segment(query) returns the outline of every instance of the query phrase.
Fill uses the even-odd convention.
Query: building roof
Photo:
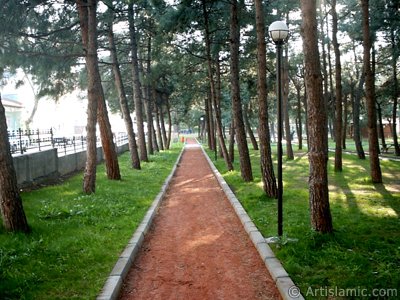
[[[24,107],[23,103],[20,102],[15,99],[17,98],[13,96],[15,95],[5,95],[1,97],[1,100],[4,107],[18,108],[22,108]]]

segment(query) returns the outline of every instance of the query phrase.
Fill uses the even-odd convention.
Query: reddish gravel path
[[[187,148],[183,154],[181,161],[158,213],[139,253],[124,283],[120,299],[202,299],[280,299],[277,289],[267,270],[214,176],[200,148]],[[195,140],[188,140],[192,145]]]

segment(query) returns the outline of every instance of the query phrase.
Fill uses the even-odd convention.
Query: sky
[[[85,129],[87,117],[86,111],[87,107],[87,103],[86,99],[87,95],[86,91],[77,90],[60,98],[58,102],[45,97],[39,100],[39,105],[31,126],[32,129],[46,129],[53,128],[58,135],[65,136],[76,134],[85,134]],[[16,95],[17,101],[22,102],[24,106],[22,117],[23,122],[28,118],[32,110],[34,103],[34,94],[28,82],[22,73],[18,73],[16,77],[9,81],[7,85],[0,87],[0,93],[3,95]],[[119,114],[109,114],[110,120],[114,132],[125,132],[123,120]],[[15,81],[20,79],[24,80],[25,84],[16,89],[15,86]]]

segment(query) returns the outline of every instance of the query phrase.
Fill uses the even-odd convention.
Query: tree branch
[[[23,37],[28,37],[38,39],[50,36],[58,33],[64,31],[70,30],[74,27],[79,24],[79,21],[77,21],[69,26],[55,30],[45,33],[30,34],[23,32],[19,32],[18,34]]]

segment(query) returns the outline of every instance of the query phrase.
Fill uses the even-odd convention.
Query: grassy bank
[[[67,180],[61,185],[52,186],[22,194],[23,202],[32,233],[28,235],[6,233],[0,224],[0,299],[94,299],[100,291],[116,260],[145,214],[169,173],[179,154],[181,145],[177,145],[172,149],[150,157],[150,163],[142,163],[142,170],[138,171],[130,168],[129,154],[125,153],[119,159],[122,181],[110,181],[106,179],[104,165],[99,166],[97,174],[96,194],[90,196],[82,194],[82,173]]]
[[[384,184],[372,184],[369,177],[369,161],[359,161],[354,155],[344,155],[343,172],[338,174],[333,171],[333,156],[329,160],[329,180],[330,200],[335,232],[331,235],[321,235],[310,230],[308,195],[308,164],[307,153],[297,152],[293,161],[284,161],[284,241],[286,237],[298,239],[297,243],[290,242],[278,247],[273,245],[273,250],[304,295],[310,299],[322,298],[324,291],[330,288],[345,289],[366,289],[369,294],[375,289],[382,289],[382,293],[392,293],[386,289],[397,289],[400,285],[400,172],[400,162],[381,161],[384,180]],[[236,154],[235,171],[227,173],[223,160],[218,158],[216,165],[264,236],[277,236],[277,215],[276,200],[266,198],[262,191],[259,166],[259,153],[251,150],[251,156],[255,181],[246,184],[241,180],[238,162],[238,154]],[[396,295],[400,296],[399,289]],[[214,155],[210,153],[212,160]]]

